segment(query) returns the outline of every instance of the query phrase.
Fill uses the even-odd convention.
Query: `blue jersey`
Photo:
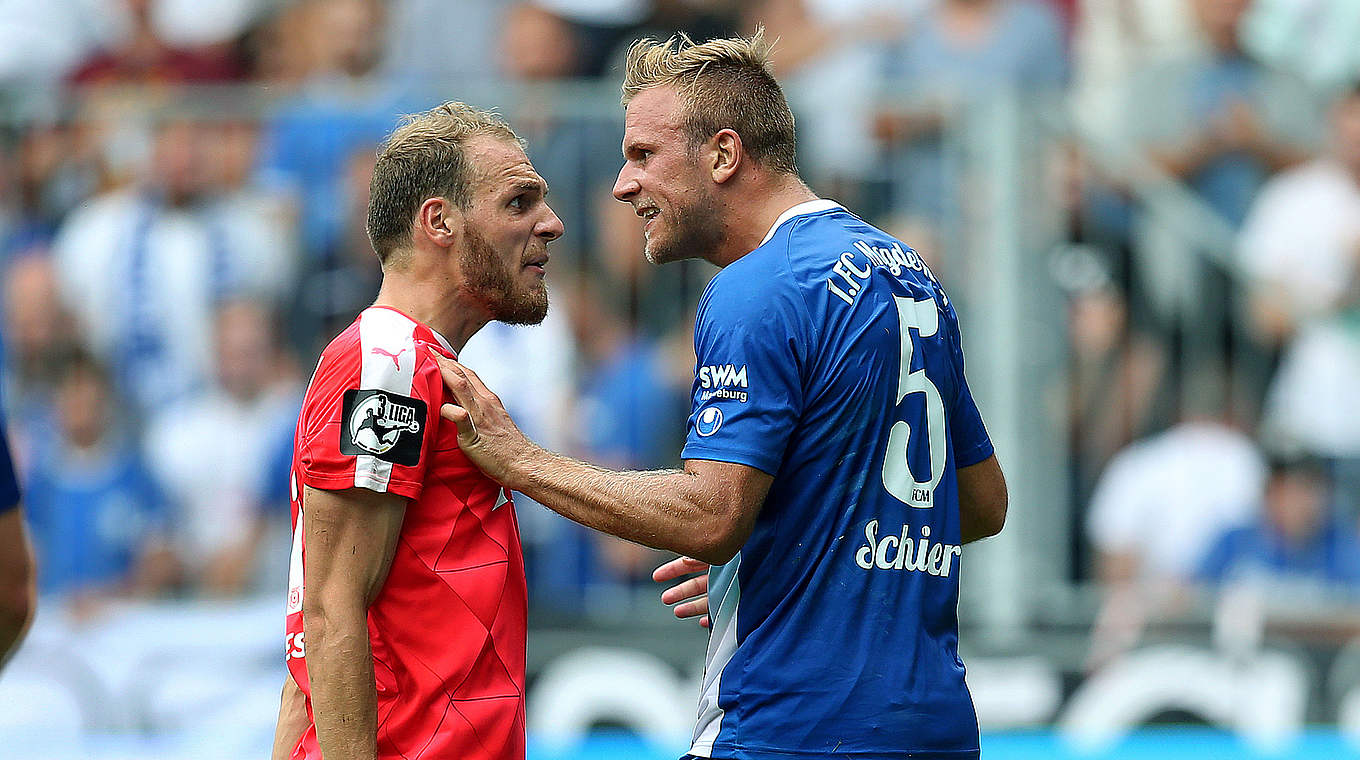
[[[135,447],[115,440],[96,456],[72,454],[55,442],[34,458],[36,465],[28,470],[25,510],[39,562],[38,573],[39,591],[44,594],[61,594],[111,587],[127,581],[146,545],[153,537],[167,535],[168,509]]]
[[[966,383],[957,317],[942,287],[914,251],[828,200],[803,203],[782,215],[762,245],[716,274],[700,302],[695,337],[697,368],[684,458],[734,462],[769,472],[774,480],[751,535],[733,561],[709,571],[713,624],[692,754],[705,757],[769,760],[833,755],[860,758],[969,758],[980,752],[976,717],[957,650],[957,606],[961,549],[956,470],[991,457],[993,449]]]

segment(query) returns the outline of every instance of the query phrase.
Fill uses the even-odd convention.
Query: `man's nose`
[[[537,233],[540,237],[543,237],[550,241],[560,238],[565,232],[564,224],[555,212],[549,206],[547,209],[547,217],[539,226]]]
[[[635,171],[626,165],[621,169],[612,191],[613,195],[617,200],[627,202],[641,190]]]

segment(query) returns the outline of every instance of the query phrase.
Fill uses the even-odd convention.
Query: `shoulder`
[[[784,250],[787,241],[777,236],[721,270],[711,279],[699,301],[699,320],[718,315],[756,317],[770,308],[776,302],[796,291],[796,284]]]

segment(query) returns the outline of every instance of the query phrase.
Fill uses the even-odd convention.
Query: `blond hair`
[[[411,244],[411,224],[422,203],[431,197],[444,197],[465,210],[471,203],[474,172],[465,155],[465,143],[474,136],[487,135],[523,146],[523,142],[504,119],[492,111],[479,109],[461,102],[449,101],[422,113],[405,116],[401,124],[379,148],[371,179],[366,231],[379,258],[385,265],[392,251]]]
[[[740,136],[744,149],[760,164],[777,172],[797,174],[794,116],[770,67],[771,44],[766,41],[761,27],[751,36],[720,39],[697,43],[683,33],[663,42],[650,38],[640,39],[628,49],[621,99],[625,109],[640,92],[657,87],[676,87],[685,105],[683,129],[693,149],[723,129],[732,129]]]

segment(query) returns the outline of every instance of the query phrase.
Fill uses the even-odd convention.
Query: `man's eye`
[[[519,195],[512,199],[509,204],[512,208],[519,209],[523,209],[526,203],[524,195]]]

